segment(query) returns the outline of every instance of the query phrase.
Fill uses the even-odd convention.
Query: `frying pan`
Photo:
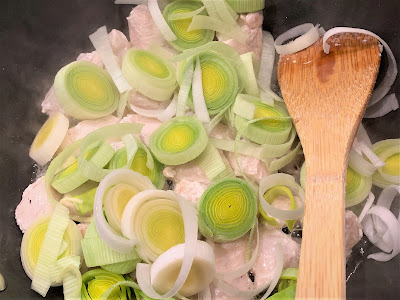
[[[30,289],[30,281],[22,268],[19,251],[22,235],[14,219],[15,208],[19,202],[23,191],[31,182],[37,169],[28,155],[29,148],[35,134],[47,117],[40,113],[40,104],[53,81],[56,73],[61,67],[74,60],[82,52],[93,51],[88,35],[104,24],[110,29],[115,28],[127,33],[127,23],[125,19],[132,8],[128,5],[114,5],[112,0],[34,0],[1,0],[0,5],[0,212],[0,271],[4,276],[8,285],[7,289],[0,293],[0,299],[39,299],[43,298]],[[270,31],[274,37],[294,26],[306,22],[319,23],[326,29],[336,26],[360,27],[373,31],[382,37],[391,47],[395,56],[400,62],[400,0],[268,0],[264,13],[264,29]],[[364,239],[353,249],[353,253],[347,265],[347,299],[398,299],[400,294],[400,255],[385,264],[366,259],[367,255],[378,250]],[[373,142],[381,139],[400,138],[400,109],[381,118],[364,120],[363,123]],[[62,288],[51,288],[46,298],[62,299]],[[398,77],[392,90],[400,96],[400,81]],[[385,70],[387,64],[384,55],[381,70]]]

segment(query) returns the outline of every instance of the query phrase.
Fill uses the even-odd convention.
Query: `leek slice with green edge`
[[[144,261],[149,262],[155,261],[157,257],[173,246],[184,243],[185,238],[183,218],[177,195],[171,191],[148,190],[140,192],[130,199],[123,213],[121,224],[122,232],[125,237],[138,240],[136,247],[138,254]]]
[[[265,8],[265,1],[263,0],[225,0],[234,11],[238,13],[247,13],[262,10]]]
[[[48,224],[47,229],[42,242],[41,245],[33,274],[31,288],[44,297],[45,297],[52,283],[51,272],[53,265],[57,260],[65,231],[70,221],[69,218],[69,210],[61,204],[57,204]]]
[[[71,116],[79,120],[90,119],[94,119],[109,115],[117,109],[120,95],[118,90],[109,74],[104,70],[93,63],[85,61],[77,61],[69,64],[61,69],[56,75],[54,83],[54,91],[58,101],[63,109]]]
[[[142,94],[156,101],[166,101],[171,98],[177,86],[175,71],[173,66],[167,61],[151,52],[137,49],[130,49],[125,53],[122,64],[122,73],[125,78],[132,87],[134,89],[138,91]]]
[[[87,272],[82,275],[82,280],[81,299],[88,300],[94,300],[101,299],[102,295],[107,292],[110,287],[117,283],[126,281],[128,279],[120,274],[116,274],[100,268],[101,269],[94,269]],[[131,289],[121,285],[119,288],[113,290],[107,298],[108,299],[128,300],[131,299]]]
[[[238,78],[238,92],[240,93],[248,84],[248,79],[246,76],[246,70],[242,60],[238,52],[228,45],[224,43],[218,41],[214,41],[201,46],[196,48],[184,50],[182,53],[171,58],[169,61],[175,63],[184,61],[196,56],[204,52],[211,51],[217,53],[225,59],[235,68]]]
[[[243,135],[252,141],[261,144],[281,144],[287,141],[287,140],[292,128],[292,123],[289,116],[285,110],[278,106],[272,107],[247,95],[239,94],[234,105],[233,110],[236,115],[235,118],[235,126],[239,131],[243,126],[247,126],[243,133]],[[254,120],[254,122],[247,124],[249,120]]]
[[[201,2],[181,0],[179,1],[175,1],[169,4],[163,11],[163,15],[172,31],[177,35],[177,40],[169,42],[172,47],[179,51],[200,46],[212,41],[215,35],[215,31],[211,30],[201,30],[187,31],[194,15],[207,15],[207,13],[204,9]],[[175,19],[174,17],[185,14],[187,18]],[[190,13],[196,13],[191,16]]]
[[[77,188],[89,180],[82,171],[79,167],[79,162],[77,161],[54,176],[51,182],[52,187],[60,193],[64,194],[69,192]],[[104,167],[111,159],[115,153],[113,148],[106,142],[99,142],[101,143],[96,143],[86,149],[84,156],[87,161],[100,168]]]
[[[289,287],[297,284],[298,270],[298,268],[288,268],[283,270],[281,275],[280,278],[280,282],[278,286],[278,292],[280,292]]]
[[[58,279],[63,281],[63,289],[64,299],[67,300],[75,300],[80,298],[82,281],[80,272],[79,267],[72,265],[68,265],[61,273]]]
[[[91,189],[81,194],[71,197],[66,198],[68,199],[72,199],[72,201],[75,207],[80,215],[85,215],[90,213],[93,211],[94,199],[97,188],[98,187]]]
[[[385,162],[385,166],[378,168],[372,176],[373,184],[381,188],[385,188],[389,185],[400,185],[400,139],[388,139],[377,142],[373,145],[371,149],[379,158]]]
[[[297,284],[292,284],[287,287],[269,297],[268,298],[268,299],[273,300],[295,300]]]
[[[147,148],[144,144],[140,143],[131,164],[130,169],[139,173],[149,178],[156,187],[160,189],[164,186],[165,182],[165,178],[162,173],[163,169],[163,165],[156,160],[151,153],[146,153]],[[116,152],[114,156],[111,160],[109,164],[109,169],[118,169],[124,167],[127,163],[127,159],[126,148],[121,148]],[[153,169],[150,169],[146,164],[150,154],[153,160],[154,164]]]
[[[248,78],[248,85],[245,90],[246,93],[250,95],[258,97],[260,96],[260,92],[258,86],[256,75],[258,72],[258,63],[256,58],[253,52],[250,52],[243,54],[240,56],[243,62],[246,69],[246,75]]]
[[[208,141],[208,136],[203,126],[196,118],[188,116],[184,116],[180,117],[176,117],[163,124],[153,132],[150,138],[149,143],[150,148],[155,157],[162,163],[170,165],[178,165],[186,163],[196,158],[203,152],[207,145]]]
[[[109,189],[106,194],[104,198],[104,211],[108,222],[113,229],[118,233],[122,235],[121,228],[121,220],[123,211],[126,205],[133,196],[139,192],[139,190],[135,188],[128,184],[120,183]]]
[[[113,171],[103,167],[106,165],[97,165],[91,161],[85,158],[84,153],[93,148],[93,145],[100,140],[114,139],[122,137],[128,151],[128,163],[132,159],[135,151],[132,151],[136,148],[135,141],[131,135],[140,133],[143,126],[142,124],[134,123],[121,123],[102,127],[90,133],[83,139],[78,157],[78,165],[84,176],[91,180],[99,182],[107,175]]]
[[[350,207],[358,204],[367,198],[368,195],[371,190],[372,186],[372,177],[363,176],[354,170],[348,165],[346,176],[346,193],[345,208]],[[305,190],[306,178],[306,162],[304,162],[301,168],[300,177],[300,183]]]
[[[122,254],[112,250],[105,244],[99,235],[96,229],[94,222],[92,222],[89,226],[85,235],[84,239],[81,240],[82,249],[86,265],[89,267],[103,266],[118,273],[130,273],[136,268],[136,264],[141,261],[135,249],[132,249],[128,254]],[[125,266],[120,264],[126,264]]]
[[[231,63],[221,55],[215,52],[209,51],[198,54],[201,67],[202,81],[203,93],[209,115],[214,115],[226,109],[233,104],[239,91],[238,79],[238,75],[235,69]],[[189,98],[188,104],[193,110],[193,97],[191,92]],[[192,61],[188,62],[184,71],[188,68]]]
[[[290,209],[293,210],[297,208],[297,204],[292,192],[291,191],[288,187],[280,185],[273,187],[266,191],[267,192],[263,195],[265,201],[272,205],[273,202],[277,199],[282,196],[286,198],[290,201]],[[264,221],[268,224],[272,226],[278,227],[279,225],[275,218],[271,217],[267,214],[266,214],[261,205],[260,206],[259,211]],[[294,225],[296,220],[287,220],[286,223],[290,231],[292,231]]]
[[[50,117],[42,126],[36,136],[30,148],[29,155],[31,158],[35,160],[38,164],[43,165],[50,161],[53,156],[54,155],[64,139],[69,127],[69,120],[64,115],[60,113],[56,113]]]
[[[238,239],[247,233],[253,226],[256,221],[256,217],[258,209],[256,197],[251,187],[244,181],[240,179],[226,179],[215,183],[205,190],[197,206],[199,217],[199,230],[204,236],[216,242],[230,242]]]
[[[25,272],[30,279],[33,279],[34,270],[38,260],[40,250],[48,228],[51,216],[44,216],[37,219],[28,229],[23,236],[21,246],[21,261]],[[67,226],[62,239],[65,244],[65,250],[60,253],[57,258],[59,259],[64,257],[73,256],[82,256],[82,251],[80,241],[82,238],[80,231],[76,224],[70,220]]]

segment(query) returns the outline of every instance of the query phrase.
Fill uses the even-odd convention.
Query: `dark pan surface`
[[[41,299],[41,296],[30,290],[30,281],[23,271],[19,256],[19,249],[22,235],[14,220],[14,211],[21,198],[22,192],[31,182],[35,169],[28,155],[29,147],[35,134],[46,118],[40,111],[40,104],[51,84],[56,73],[61,67],[74,60],[82,52],[93,51],[88,36],[101,26],[106,24],[108,29],[115,28],[127,32],[126,18],[131,8],[126,5],[114,5],[112,0],[34,0],[0,0],[0,195],[0,270],[9,286],[0,295],[0,299]],[[266,7],[264,29],[271,31],[274,37],[294,26],[306,22],[319,23],[326,29],[336,26],[346,26],[366,28],[380,35],[391,47],[396,57],[400,62],[400,1],[393,0],[269,0]],[[366,260],[366,255],[377,250],[368,243],[361,240],[348,264],[348,275],[359,265],[357,271],[348,279],[347,290],[348,299],[398,299],[400,294],[400,256],[387,263],[382,263]],[[380,139],[400,138],[400,110],[382,118],[363,122],[373,141]],[[62,288],[51,288],[47,298],[62,299]],[[398,78],[393,89],[400,97],[400,82]],[[364,249],[364,255],[359,252],[360,248]],[[382,69],[386,65],[384,59]]]

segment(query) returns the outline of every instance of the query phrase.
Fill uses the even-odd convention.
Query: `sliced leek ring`
[[[233,109],[235,114],[235,127],[239,130],[247,125],[247,128],[244,130],[243,135],[252,141],[259,144],[281,144],[287,141],[292,128],[292,123],[290,117],[284,109],[276,105],[274,107],[266,104],[253,97],[245,95],[238,95]],[[250,124],[248,124],[251,120],[255,121]]]
[[[165,182],[165,178],[162,173],[163,167],[157,160],[152,157],[154,164],[153,169],[150,169],[147,164],[148,164],[148,153],[146,152],[147,148],[144,150],[145,145],[140,145],[140,143],[130,166],[130,169],[143,175],[149,178],[154,185],[159,189],[163,187]],[[109,169],[118,169],[124,167],[127,163],[127,159],[126,148],[124,147],[117,151],[112,159],[109,164]]]
[[[206,51],[198,55],[200,62],[202,74],[202,84],[204,97],[209,115],[215,115],[225,110],[234,103],[239,90],[238,75],[232,63],[221,55],[212,51]],[[188,104],[192,109],[193,107],[192,93],[190,94],[190,98]],[[185,67],[184,73],[189,66],[191,62],[188,62]]]
[[[133,196],[137,194],[139,190],[128,184],[120,183],[111,188],[106,194],[104,198],[104,209],[107,220],[110,225],[117,233],[122,234],[121,229],[121,220],[123,211],[126,205]]]
[[[144,261],[149,262],[155,261],[157,257],[172,247],[179,244],[184,243],[185,237],[183,219],[178,197],[174,192],[170,191],[149,190],[140,192],[130,199],[123,212],[121,224],[122,232],[126,238],[139,240],[136,248],[139,255]]]
[[[151,136],[149,142],[150,149],[156,158],[162,163],[170,165],[178,165],[186,163],[196,158],[203,152],[207,145],[208,141],[208,136],[203,126],[196,118],[188,116],[184,116],[180,117],[176,117],[165,123],[155,130]]]
[[[208,286],[214,278],[216,272],[214,251],[212,247],[207,243],[203,241],[197,241],[195,256],[188,276],[184,284],[180,289],[178,293],[183,296],[188,297],[193,296],[208,287]],[[152,285],[156,291],[162,294],[167,292],[174,284],[179,274],[184,256],[184,244],[179,244],[169,249],[158,257],[151,267],[151,281]]]
[[[254,226],[258,209],[256,197],[251,187],[244,181],[240,179],[224,179],[210,186],[203,194],[198,204],[199,224],[199,230],[204,236],[216,242],[228,242],[236,240],[244,235]]]
[[[90,300],[101,299],[103,294],[108,291],[110,287],[119,282],[125,281],[127,280],[124,276],[110,272],[106,270],[99,268],[101,269],[94,269],[87,272],[82,275],[82,280],[81,299]],[[114,289],[107,299],[111,299],[126,300],[131,299],[131,289],[124,286],[120,286],[119,288]]]
[[[82,171],[79,167],[79,163],[77,161],[72,164],[55,175],[51,182],[51,186],[55,189],[60,193],[64,194],[69,192],[77,188],[89,180],[87,177],[85,177]],[[103,167],[110,161],[114,154],[114,149],[106,142],[104,141],[96,144],[99,144],[90,148],[84,155],[86,159],[98,167]]]
[[[177,85],[174,67],[167,61],[151,52],[137,49],[130,49],[125,53],[122,64],[122,74],[131,86],[142,94],[154,100],[161,101],[169,100],[175,91]]]
[[[21,244],[21,261],[25,272],[30,279],[32,279],[35,267],[38,260],[40,250],[48,227],[51,216],[44,216],[37,219],[29,228],[24,235]],[[80,231],[76,224],[71,220],[70,220],[64,234],[63,241],[65,245],[64,249],[58,257],[58,259],[69,256],[82,256],[82,251],[80,241],[82,238]]]
[[[94,119],[109,115],[117,109],[119,100],[119,92],[112,79],[107,72],[93,63],[85,61],[76,61],[62,68],[56,75],[54,83],[54,90],[58,101],[64,110],[73,117],[79,120],[90,119]]]
[[[38,164],[43,165],[50,161],[53,156],[63,141],[69,127],[69,120],[64,115],[60,113],[56,113],[47,120],[40,129],[35,138],[32,144],[29,152],[29,156],[37,162]]]
[[[263,0],[226,0],[226,1],[235,12],[240,13],[247,13],[262,10],[265,8],[265,1]]]
[[[378,157],[385,162],[385,165],[377,170],[372,176],[373,184],[379,187],[384,188],[390,185],[400,185],[400,139],[386,139],[388,140],[383,140],[376,143],[371,148]]]
[[[176,20],[172,20],[171,16],[189,13],[197,11],[203,7],[201,2],[195,1],[178,0],[171,3],[163,10],[163,15],[172,31],[174,32],[177,37],[177,40],[169,42],[172,47],[179,51],[182,51],[186,49],[198,47],[212,41],[215,35],[215,32],[211,30],[200,30],[188,31],[193,16],[187,18]],[[197,14],[207,15],[206,11],[204,10]]]
[[[297,204],[292,192],[289,188],[283,185],[277,185],[267,190],[263,197],[265,201],[272,205],[272,204],[279,196],[283,196],[287,197],[290,202],[290,209],[293,210],[297,208]],[[265,222],[270,225],[278,227],[280,225],[279,224],[276,219],[268,215],[263,209],[261,205],[259,210],[262,217]],[[294,225],[296,220],[287,220],[286,223],[290,231],[292,231]]]

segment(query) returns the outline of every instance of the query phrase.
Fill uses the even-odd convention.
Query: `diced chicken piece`
[[[165,108],[168,102],[162,101],[156,101],[151,99],[136,91],[132,90],[132,92],[130,92],[129,97],[128,103],[132,104],[136,106],[144,109],[153,110],[159,109],[163,107]]]
[[[146,49],[153,43],[163,46],[166,42],[158,28],[155,23],[151,15],[147,6],[143,5],[139,5],[133,8],[129,16],[127,17],[129,30],[129,35],[130,41],[133,47],[141,49]]]
[[[233,287],[240,290],[249,290],[269,283],[273,278],[276,268],[277,245],[281,245],[283,250],[284,262],[284,268],[293,267],[297,267],[299,263],[300,245],[291,239],[291,237],[276,229],[270,230],[260,224],[259,229],[260,245],[257,259],[251,271],[254,276],[254,284],[246,274],[234,280],[227,282]],[[213,247],[216,261],[216,266],[217,272],[229,271],[236,269],[246,262],[246,254],[247,244],[249,236],[248,234],[234,242],[221,244],[206,240]],[[221,299],[251,299],[249,298],[241,298],[233,297],[229,294],[214,286],[211,287],[212,299],[218,300]]]
[[[174,181],[175,183],[175,187],[174,191],[182,196],[196,204],[200,198],[205,189],[210,185],[210,181],[207,177],[203,170],[198,166],[191,162],[182,165],[176,166],[169,166],[163,169],[163,173],[165,177]]]
[[[91,224],[89,223],[81,223],[77,224],[77,226],[80,231],[82,235],[82,239],[83,238],[89,225]]]
[[[137,114],[129,114],[121,120],[120,123],[137,123],[142,124],[144,125],[141,131],[140,136],[141,140],[147,145],[148,145],[151,134],[158,128],[162,125],[162,122],[158,120],[158,119],[145,117]]]
[[[54,209],[50,202],[49,202],[46,190],[44,177],[41,177],[36,181],[28,186],[23,193],[21,202],[19,204],[16,209],[15,214],[16,221],[22,232],[25,232],[29,227],[38,217],[52,213]]]
[[[132,47],[132,46],[125,36],[121,31],[114,29],[108,34],[111,46],[112,49],[114,54],[117,58],[119,64],[121,65],[123,57],[126,51]]]
[[[224,139],[233,139],[235,138],[235,134],[233,131],[232,132],[228,126],[221,123],[220,123],[216,125],[209,134],[209,137],[213,138]]]
[[[345,211],[345,246],[346,256],[348,256],[351,252],[352,248],[361,240],[363,234],[362,233],[360,225],[359,225],[357,216],[352,212],[352,211],[349,210]]]
[[[188,179],[182,179],[182,180],[176,183],[174,191],[186,199],[194,203],[195,204],[197,204],[203,193],[207,188],[208,186],[207,184],[203,184],[196,181],[186,180]]]
[[[236,50],[239,54],[243,54],[249,52],[253,52],[260,60],[262,52],[262,27],[263,17],[262,12],[256,12],[252,13],[246,14],[241,14],[238,23],[242,29],[242,31],[248,34],[248,37],[245,44],[243,44],[238,41],[234,39],[228,39],[224,38],[221,34],[217,34],[218,40],[227,44]]]
[[[44,113],[50,116],[58,112],[65,114],[64,110],[61,107],[57,100],[54,90],[54,86],[52,86],[47,93],[41,105],[42,109],[42,113]]]
[[[243,172],[251,179],[257,183],[259,183],[261,178],[270,175],[266,167],[264,162],[255,158],[247,156],[241,155],[239,153],[238,158],[239,165],[242,167]],[[226,155],[232,168],[234,171],[236,176],[241,176],[241,173],[239,167],[236,162],[235,155],[233,152],[226,152]]]
[[[85,120],[80,122],[75,126],[69,129],[65,138],[59,150],[60,151],[73,142],[78,140],[84,137],[95,130],[106,126],[111,125],[118,123],[119,119],[114,116],[110,115],[105,117],[97,119],[91,120]]]
[[[88,61],[93,63],[102,68],[104,67],[104,65],[99,54],[98,55],[97,51],[92,51],[94,52],[86,53],[82,53],[78,56],[76,60],[79,61]]]

